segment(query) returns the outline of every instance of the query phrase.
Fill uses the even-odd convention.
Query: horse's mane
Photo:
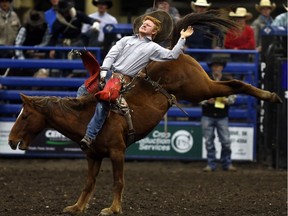
[[[69,97],[65,97],[47,96],[43,97],[39,96],[28,97],[28,99],[31,105],[37,110],[39,110],[39,109],[47,115],[50,116],[54,114],[56,110],[60,110],[63,114],[67,112],[69,112],[77,116],[79,115],[79,111],[84,109],[82,108],[87,107],[87,105],[91,102],[96,103],[95,97],[92,95],[87,95],[89,96],[78,97],[80,98]]]
[[[226,10],[208,10],[207,12],[201,13],[191,13],[185,16],[178,21],[174,27],[171,40],[171,47],[175,47],[174,46],[177,42],[180,36],[180,33],[182,29],[187,29],[188,26],[208,26],[213,27],[221,32],[225,33],[230,29],[235,29],[235,30],[239,29],[239,25],[235,22],[229,19],[228,14]],[[212,33],[208,36],[219,36]],[[193,29],[196,30],[200,30],[201,32],[201,29]]]

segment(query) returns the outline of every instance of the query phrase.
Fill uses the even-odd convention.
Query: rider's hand
[[[184,29],[182,29],[180,33],[181,37],[181,38],[185,39],[193,34],[194,31],[192,27],[191,26],[187,26],[189,27],[184,31]]]
[[[107,74],[107,70],[101,70],[100,72],[100,76],[99,89],[104,89],[105,83],[105,78]]]

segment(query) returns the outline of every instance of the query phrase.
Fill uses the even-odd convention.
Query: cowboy
[[[83,38],[81,34],[81,31],[83,23],[90,24],[95,31],[99,31],[99,21],[88,16],[84,13],[75,9],[73,0],[60,0],[57,6],[56,19],[52,27],[52,33],[51,38],[48,44],[50,46],[55,46],[58,42],[59,35],[62,35],[61,44],[65,46],[84,46]],[[49,57],[54,59],[55,55],[55,51],[50,51]]]
[[[88,24],[84,24],[82,28],[82,33],[87,35],[87,37],[88,41],[87,46],[96,46],[100,47],[103,45],[105,37],[104,30],[103,32],[104,27],[108,24],[117,24],[118,22],[116,18],[110,14],[109,15],[108,10],[112,8],[113,4],[114,3],[110,0],[92,0],[92,4],[96,7],[98,8],[97,12],[90,14],[89,17],[96,19],[100,21],[100,27],[99,32],[91,31],[90,27],[92,27]],[[115,35],[117,36],[114,40],[115,41],[121,38],[120,34]],[[112,41],[110,37],[110,43],[114,41]],[[111,47],[110,45],[109,50]]]
[[[33,9],[28,12],[28,15],[26,21],[19,31],[16,38],[15,43],[16,46],[44,46],[48,41],[49,36],[47,24],[45,20],[44,15],[42,12]],[[18,59],[32,58],[36,57],[36,53],[35,53],[31,50],[24,51],[24,55],[22,50],[16,50],[15,52]]]
[[[254,32],[252,28],[248,25],[246,24],[246,20],[250,20],[252,18],[252,14],[248,12],[247,12],[246,8],[242,7],[238,7],[235,12],[233,11],[229,12],[229,17],[239,24],[240,28],[240,31],[236,31],[232,29],[227,32],[224,43],[225,48],[228,49],[240,50],[244,49],[253,50],[255,49],[255,43]],[[231,54],[231,60],[233,61],[242,62],[246,62],[249,60],[249,56],[246,54]]]
[[[255,7],[256,9],[260,14],[257,19],[254,20],[251,25],[254,31],[256,44],[256,48],[260,53],[262,49],[261,42],[261,30],[266,26],[271,26],[273,19],[270,14],[275,10],[276,6],[276,4],[271,2],[270,0],[261,0],[260,3],[261,4],[255,4]]]
[[[228,117],[230,105],[234,103],[237,95],[231,95],[227,97],[222,97],[210,98],[199,103],[202,105],[202,115],[201,119],[202,131],[205,141],[205,145],[207,152],[207,166],[202,170],[205,172],[210,172],[215,171],[217,166],[216,161],[216,150],[214,141],[215,137],[215,130],[217,130],[218,137],[221,144],[221,156],[220,160],[222,164],[222,169],[225,171],[236,171],[236,168],[232,165],[231,156],[231,143],[229,130],[228,123]],[[211,79],[218,81],[226,80],[222,73],[223,70],[226,66],[226,61],[220,57],[214,56],[211,61],[207,63],[207,64],[211,71]]]
[[[218,49],[222,47],[223,47],[223,36],[221,32],[215,28],[203,25],[199,25],[197,26],[193,26],[194,29],[198,29],[192,36],[187,39],[186,44],[187,48],[196,49]],[[203,13],[208,11],[212,4],[213,3],[208,3],[207,0],[197,0],[196,2],[192,1],[191,2],[191,7],[193,11],[192,13]],[[206,61],[211,58],[211,55],[206,53],[205,54],[199,53],[195,53],[192,57],[199,61]],[[212,38],[210,34],[218,35],[217,37],[213,36]]]
[[[193,29],[190,25],[184,32],[184,28],[180,33],[180,37],[177,43],[172,50],[166,49],[153,41],[161,31],[163,25],[160,20],[155,17],[157,13],[169,15],[163,11],[156,11],[144,17],[136,35],[123,37],[112,47],[106,56],[101,67],[100,76],[100,82],[104,84],[108,70],[113,72],[112,78],[107,83],[104,90],[96,93],[96,96],[99,100],[96,106],[95,114],[90,121],[87,127],[86,133],[84,137],[80,142],[80,147],[84,150],[90,147],[93,141],[100,130],[106,118],[109,106],[109,102],[116,100],[119,95],[120,87],[121,89],[120,78],[122,81],[124,75],[129,77],[133,77],[147,65],[150,61],[166,61],[176,59],[181,53],[187,37],[193,34]],[[106,88],[107,85],[110,88]],[[122,103],[123,101],[118,102]]]
[[[18,32],[21,26],[21,24],[18,16],[13,9],[11,4],[13,0],[0,0],[0,30],[1,28],[0,35],[0,46],[9,46],[14,45],[14,42]],[[11,58],[13,55],[13,51],[6,50],[0,52],[0,57],[3,58]]]

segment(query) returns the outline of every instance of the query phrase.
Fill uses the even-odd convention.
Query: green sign
[[[197,126],[185,125],[178,126],[174,125],[169,125],[165,133],[163,125],[158,125],[149,135],[142,139],[129,146],[126,152],[127,158],[140,157],[138,156],[144,157],[148,159],[152,157],[165,158],[193,159],[202,158],[202,136],[201,127]]]

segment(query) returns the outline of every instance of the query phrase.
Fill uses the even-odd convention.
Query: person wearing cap
[[[286,7],[283,3],[283,6],[285,10],[285,12],[280,14],[276,16],[272,24],[272,26],[274,26],[283,27],[287,29],[288,27],[288,7]]]
[[[105,35],[103,30],[106,25],[109,24],[117,24],[118,22],[116,18],[107,12],[111,8],[112,8],[113,4],[112,0],[92,0],[92,4],[96,7],[98,8],[97,12],[90,14],[89,17],[96,19],[100,21],[100,27],[99,32],[91,31],[90,27],[92,27],[88,24],[84,24],[82,28],[82,33],[87,35],[88,43],[87,41],[87,46],[94,46],[99,47],[103,46],[104,42]],[[117,34],[116,37],[111,40],[110,45],[111,47],[111,43],[121,38],[121,34]]]
[[[218,30],[216,28],[203,25],[196,25],[198,26],[194,26],[195,31],[193,35],[187,39],[186,43],[186,47],[192,49],[219,49],[223,47],[223,34]],[[213,3],[208,3],[207,0],[197,0],[196,2],[192,1],[191,2],[191,7],[193,11],[192,13],[203,13],[207,11],[208,11],[212,4]],[[210,54],[194,53],[193,54],[193,58],[194,58],[199,61],[208,61],[211,56]],[[212,37],[211,39],[211,33],[215,34],[213,35],[219,35],[216,37]]]
[[[169,14],[172,18],[175,24],[181,17],[180,14],[177,8],[171,6],[169,0],[156,0],[154,6],[147,9],[145,13],[149,13],[153,11],[159,10],[163,10]]]
[[[0,46],[9,46],[14,45],[14,42],[18,32],[21,26],[21,23],[18,16],[14,10],[13,9],[11,5],[12,0],[0,0]],[[8,50],[4,50],[0,52],[0,58],[10,58],[14,55],[12,51]]]
[[[49,37],[48,27],[44,17],[44,14],[41,12],[33,9],[29,11],[23,26],[20,29],[18,33],[15,41],[15,45],[18,46],[45,46],[48,41]],[[16,50],[15,53],[17,58],[20,59],[28,58],[33,57],[34,53],[30,50],[31,51],[28,50],[24,51],[24,55],[22,50]]]
[[[83,23],[90,24],[93,30],[98,31],[99,29],[99,20],[94,19],[90,17],[84,13],[75,9],[74,6],[74,2],[71,0],[59,0],[56,11],[56,19],[52,26],[52,31],[50,40],[47,46],[54,46],[58,43],[58,39],[61,34],[62,39],[61,41],[62,45],[67,46],[84,46],[83,36],[81,33]],[[49,57],[54,59],[55,55],[55,51],[50,51]]]
[[[124,79],[123,75],[131,77],[135,77],[137,73],[143,69],[150,61],[165,61],[177,59],[182,52],[187,37],[191,36],[193,33],[193,29],[190,25],[186,30],[183,29],[180,33],[180,37],[177,43],[172,50],[163,47],[153,41],[156,37],[161,35],[161,29],[164,27],[160,20],[155,17],[155,14],[162,12],[156,12],[144,16],[141,20],[141,24],[134,36],[126,36],[119,40],[110,50],[106,56],[102,64],[100,74],[100,86],[102,86],[105,81],[107,73],[113,71],[112,79],[108,80],[106,85],[109,86],[113,79],[117,79],[119,81],[115,81],[115,85]],[[80,142],[80,147],[84,150],[90,147],[93,141],[96,137],[102,126],[106,118],[109,106],[109,98],[102,98],[108,95],[110,98],[110,92],[107,92],[104,86],[104,89],[94,95],[99,99],[96,106],[95,113],[88,125],[85,136]],[[127,102],[125,101],[120,101],[121,104]]]
[[[255,48],[255,43],[254,32],[252,28],[248,25],[246,24],[246,20],[250,20],[252,18],[252,14],[248,12],[247,12],[246,8],[242,7],[238,7],[235,12],[233,11],[229,12],[229,17],[239,24],[240,28],[240,32],[232,29],[227,32],[224,43],[224,47],[227,49],[232,49],[239,50],[243,49],[250,50],[254,50]],[[249,61],[249,56],[245,54],[231,54],[231,60],[239,62],[240,61],[245,62]]]
[[[211,98],[207,100],[200,102],[202,109],[201,125],[202,129],[202,133],[205,141],[205,145],[207,152],[207,166],[202,170],[205,172],[210,172],[215,171],[217,167],[216,150],[214,141],[215,137],[216,130],[221,144],[221,148],[220,161],[222,165],[222,169],[225,171],[236,171],[236,168],[232,165],[231,154],[231,143],[229,129],[228,125],[229,121],[228,117],[230,105],[234,103],[237,95],[231,95],[227,97],[223,97]],[[226,61],[222,59],[224,58],[214,56],[211,61],[207,63],[208,67],[210,68],[211,72],[210,76],[212,80],[219,81],[224,81],[228,79],[223,76],[222,72],[226,65]]]
[[[261,42],[261,30],[266,26],[271,26],[272,22],[273,22],[273,18],[271,17],[271,13],[275,10],[276,6],[276,4],[271,2],[270,0],[260,0],[260,3],[255,5],[256,10],[261,14],[252,22],[251,27],[253,28],[255,36],[256,46],[257,49],[260,53],[262,49]]]

